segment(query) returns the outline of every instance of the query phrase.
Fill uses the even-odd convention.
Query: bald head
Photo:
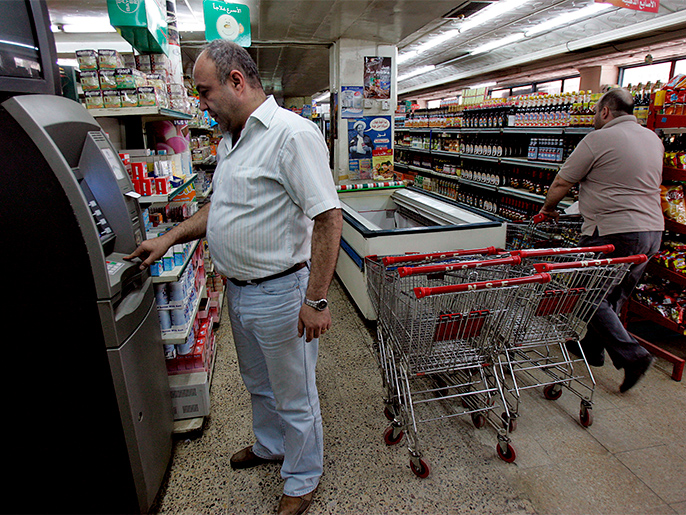
[[[616,88],[610,90],[601,97],[597,104],[596,111],[601,111],[603,107],[607,107],[614,118],[629,114],[629,115],[633,114],[634,103],[633,98],[630,92],[623,88]]]

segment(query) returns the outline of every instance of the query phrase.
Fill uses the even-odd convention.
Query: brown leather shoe
[[[303,515],[307,513],[310,507],[316,489],[313,491],[300,497],[294,497],[284,494],[281,499],[278,508],[277,515]]]
[[[252,446],[249,446],[234,454],[231,458],[230,462],[232,469],[245,469],[268,463],[280,462],[283,460],[274,460],[262,458],[254,454],[252,450]]]

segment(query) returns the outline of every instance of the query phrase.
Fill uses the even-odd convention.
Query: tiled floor
[[[623,373],[609,366],[594,370],[597,383],[594,396],[594,424],[586,430],[578,423],[579,399],[566,391],[558,401],[544,400],[539,388],[525,391],[517,429],[511,436],[517,452],[516,464],[506,464],[495,455],[496,432],[491,428],[475,429],[468,416],[420,425],[419,435],[426,459],[432,464],[432,475],[420,480],[411,472],[405,442],[388,448],[381,436],[388,423],[383,414],[381,377],[372,350],[372,333],[359,316],[338,282],[333,283],[330,294],[335,327],[321,340],[318,379],[325,434],[325,471],[310,514],[505,514],[686,514],[686,384],[670,380],[671,365],[659,360],[640,384],[624,395],[617,392]],[[219,329],[217,362],[211,392],[212,410],[199,437],[176,441],[170,472],[160,495],[158,514],[273,514],[283,488],[277,464],[239,471],[231,470],[228,459],[235,451],[252,442],[250,404],[239,375],[226,315]]]

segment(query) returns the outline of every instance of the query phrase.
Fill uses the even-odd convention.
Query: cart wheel
[[[404,436],[404,431],[400,430],[398,427],[391,425],[384,432],[383,438],[386,445],[390,446],[398,444]],[[398,433],[396,435],[395,432],[397,429]]]
[[[390,421],[391,421],[395,420],[395,416],[392,410],[389,406],[386,406],[384,409],[384,414],[386,418]]]
[[[486,418],[483,414],[479,413],[472,413],[471,416],[473,424],[477,429],[482,429],[486,424]]]
[[[508,417],[507,413],[502,413],[501,418],[503,422],[503,426],[507,429],[508,433],[511,433],[515,431],[517,427],[517,418],[510,416]]]
[[[580,422],[583,427],[590,427],[593,423],[593,412],[592,408],[586,406],[586,405],[582,404],[580,410],[579,416]]]
[[[410,467],[413,473],[418,477],[423,479],[429,477],[431,470],[430,466],[428,462],[422,458],[411,458],[410,463]],[[419,464],[414,464],[416,460]]]
[[[562,394],[562,388],[555,384],[547,385],[543,390],[543,394],[546,399],[551,400],[556,400],[560,398]]]
[[[500,442],[496,447],[497,453],[499,458],[508,463],[513,463],[516,459],[516,453],[514,449],[510,443],[506,443],[506,449],[504,452],[502,448]]]

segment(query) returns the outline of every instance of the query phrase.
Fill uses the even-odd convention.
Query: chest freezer
[[[397,188],[349,190],[339,192],[343,214],[343,224],[341,246],[336,273],[364,317],[370,320],[376,319],[376,314],[367,292],[364,257],[370,255],[393,255],[411,252],[427,253],[469,248],[480,248],[492,246],[505,248],[506,224],[494,217],[479,213],[453,201],[413,187],[399,187]]]

